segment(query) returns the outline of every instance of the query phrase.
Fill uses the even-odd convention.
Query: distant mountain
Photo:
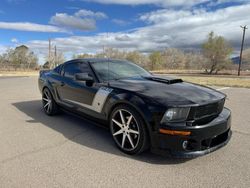
[[[239,56],[235,57],[231,58],[231,59],[234,65],[235,64],[239,64],[239,61],[240,57]]]

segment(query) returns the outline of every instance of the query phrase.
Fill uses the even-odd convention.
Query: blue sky
[[[126,0],[29,0],[1,0],[0,7],[0,54],[8,48],[23,44],[28,46],[42,59],[46,56],[48,43],[48,38],[52,39],[53,45],[57,45],[58,50],[70,57],[74,54],[81,53],[95,53],[101,51],[104,46],[113,47],[122,50],[137,50],[145,53],[157,50],[163,50],[170,47],[179,48],[186,50],[196,50],[200,48],[201,43],[205,40],[208,33],[213,30],[216,34],[224,36],[228,40],[229,40],[235,49],[235,55],[238,52],[242,33],[239,25],[250,25],[250,0],[240,0],[236,1],[224,0],[209,1],[203,0]],[[249,35],[247,32],[246,39],[246,46],[250,46]]]

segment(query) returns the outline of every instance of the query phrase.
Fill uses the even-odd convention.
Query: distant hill
[[[240,57],[239,56],[235,57],[231,58],[231,59],[234,65],[235,64],[239,64],[239,61]]]
[[[240,57],[239,56],[235,57],[231,58],[231,59],[234,65],[235,64],[239,64],[239,61]],[[242,63],[247,63],[243,58]]]

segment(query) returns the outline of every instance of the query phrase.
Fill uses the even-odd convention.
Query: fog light
[[[182,148],[186,150],[188,146],[188,141],[183,141],[182,147],[184,147]]]

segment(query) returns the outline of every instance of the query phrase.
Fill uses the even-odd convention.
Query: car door
[[[99,86],[95,77],[88,63],[86,62],[72,62],[64,65],[63,69],[61,74],[63,78],[57,90],[58,92],[59,97],[61,101],[62,102],[67,105],[85,109],[91,109],[92,103],[96,93],[98,91],[99,87]],[[89,86],[86,83],[86,81],[79,81],[75,79],[75,74],[77,74],[78,73],[87,73],[94,78],[94,82],[93,85]]]

